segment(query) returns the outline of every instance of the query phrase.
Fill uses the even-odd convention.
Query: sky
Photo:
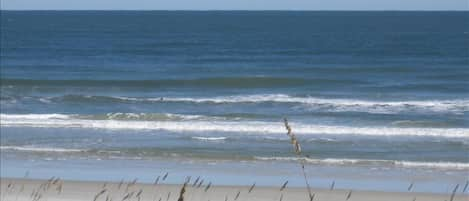
[[[2,10],[465,10],[469,10],[469,0],[0,0],[0,5]]]

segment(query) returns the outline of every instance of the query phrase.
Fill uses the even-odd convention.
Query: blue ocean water
[[[55,176],[72,179],[120,180],[123,174],[130,178],[134,175],[150,183],[155,175],[169,170],[175,176],[169,181],[180,182],[185,175],[204,175],[217,184],[242,184],[279,185],[288,178],[293,185],[302,185],[302,177],[298,173],[298,165],[283,124],[283,118],[288,118],[303,147],[313,185],[326,188],[333,179],[341,188],[406,191],[408,182],[417,181],[416,191],[445,192],[453,185],[469,180],[469,12],[379,12],[185,11],[1,11],[0,93],[1,111],[1,177],[20,177],[28,170],[32,177],[43,178]]]

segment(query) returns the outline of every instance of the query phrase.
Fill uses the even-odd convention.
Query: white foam
[[[368,166],[383,165],[408,168],[420,168],[443,169],[469,170],[469,163],[440,162],[425,162],[405,161],[383,160],[361,159],[351,159],[331,158],[319,159],[300,157],[255,157],[255,159],[260,160],[288,161],[295,161],[304,160],[309,163],[315,164],[336,165],[364,165]]]
[[[2,120],[5,118],[7,118],[11,120],[42,120],[61,119],[69,119],[70,116],[69,115],[59,114],[7,114],[0,114],[0,119]]]
[[[452,169],[465,169],[469,170],[469,163],[461,163],[441,162],[427,162],[423,163],[421,162],[401,161],[396,161],[395,164],[399,166],[408,167],[429,167],[433,168]]]
[[[228,138],[226,137],[203,137],[195,136],[197,137],[192,137],[192,139],[200,140],[205,141],[216,141],[225,140]]]
[[[67,115],[59,115],[55,114],[51,115],[36,115],[34,114],[22,115],[0,114],[1,126],[53,127],[73,127],[88,128],[111,129],[157,130],[163,130],[187,132],[233,132],[249,134],[249,133],[268,134],[281,134],[286,132],[282,122],[240,121],[139,121],[101,120],[74,119]],[[361,127],[339,126],[293,123],[292,121],[291,125],[295,133],[300,134],[311,134],[356,135],[391,136],[419,136],[448,137],[469,138],[469,128],[410,128],[388,127]]]
[[[314,138],[307,140],[311,142],[316,141],[320,141],[333,142],[338,141],[336,139],[328,138]]]
[[[0,150],[14,150],[18,151],[37,152],[84,152],[87,150],[75,149],[55,148],[41,147],[31,147],[13,146],[0,146]]]
[[[300,103],[310,108],[323,107],[332,107],[331,110],[340,111],[360,111],[378,113],[392,113],[399,112],[410,109],[431,111],[436,112],[455,112],[460,113],[465,111],[469,111],[469,100],[464,99],[458,100],[436,100],[414,101],[378,101],[349,99],[331,99],[311,97],[298,97],[281,94],[258,94],[256,95],[222,96],[223,97],[201,98],[163,98],[164,101],[184,102],[209,103],[251,103],[268,102],[291,103]],[[161,98],[149,98],[143,99],[123,97],[118,97],[125,100],[131,100],[136,101],[140,100],[153,101],[162,101]]]
[[[124,101],[145,102],[182,102],[205,103],[223,104],[226,103],[263,103],[268,102],[297,104],[302,109],[317,110],[317,109],[340,112],[345,111],[350,111],[376,113],[386,113],[415,112],[447,112],[459,114],[469,111],[469,99],[439,100],[426,100],[404,101],[381,101],[350,99],[344,99],[322,98],[307,96],[304,97],[292,96],[284,94],[256,94],[252,95],[242,95],[194,98],[192,97],[159,97],[155,98],[139,97],[132,97],[114,96],[108,98],[112,98]],[[93,96],[82,96],[86,98],[96,98]]]
[[[127,119],[132,120],[132,119],[136,120],[140,119],[151,118],[153,117],[157,119],[159,118],[162,119],[167,118],[165,119],[185,120],[187,120],[208,119],[210,117],[199,115],[185,115],[179,114],[163,113],[159,114],[145,113],[107,113],[106,115],[108,119],[122,120]]]
[[[43,103],[51,103],[52,101],[50,99],[46,98],[40,98],[39,101]]]

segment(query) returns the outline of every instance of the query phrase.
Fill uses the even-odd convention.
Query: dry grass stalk
[[[56,177],[56,179],[52,181],[52,184],[56,185],[60,180],[59,176],[57,179]]]
[[[168,192],[166,201],[168,201],[170,199],[171,193],[172,192]]]
[[[135,178],[135,179],[127,184],[125,192],[128,192],[130,188],[136,184],[138,180],[138,178]]]
[[[280,197],[279,201],[282,201],[283,199],[283,192]]]
[[[347,195],[346,198],[346,200],[349,200],[352,194],[352,190],[350,190]]]
[[[287,131],[287,135],[289,136],[294,147],[295,152],[297,155],[297,156],[301,158],[301,147],[289,124],[288,125],[288,121],[285,117],[284,120],[284,124]],[[305,159],[302,159],[301,162],[301,167],[303,175],[308,192],[310,200],[311,201],[314,199],[309,182],[307,178],[306,172],[305,169]]]
[[[237,200],[238,199],[240,195],[240,191],[238,191],[234,199],[235,200]]]
[[[293,133],[291,128],[288,123],[287,119],[285,117],[284,122],[284,124],[287,131],[287,135],[290,137],[291,141],[291,143],[294,147],[295,152],[297,155],[301,155],[301,147],[296,137]]]
[[[118,189],[120,189],[122,186],[124,182],[123,178],[119,183],[118,185]]]
[[[122,201],[129,199],[133,196],[134,192],[130,192],[132,193],[128,193],[123,197]]]
[[[412,182],[409,186],[407,190],[410,191],[411,191],[414,185],[414,182]]]
[[[52,176],[48,181],[47,179],[47,183],[51,183],[55,180],[55,176]]]
[[[209,183],[204,190],[206,193],[208,191],[211,186],[211,182],[209,182]]]
[[[193,187],[197,186],[198,182],[199,184],[200,176],[198,176],[195,180],[193,184],[192,183],[192,187]]]
[[[143,189],[140,189],[138,193],[136,195],[137,200],[140,201],[141,199],[141,195],[143,191]]]
[[[334,181],[331,183],[330,190],[334,190],[335,185],[335,181]]]
[[[160,179],[160,176],[158,176],[155,180],[154,185],[157,185]]]
[[[164,182],[168,176],[168,174],[170,173],[166,172],[162,179]]]
[[[131,182],[128,184],[132,186],[135,185],[137,183],[138,179],[139,178],[136,178]]]
[[[192,187],[195,187],[198,183],[200,179],[200,176],[198,176],[192,185]]]
[[[204,180],[203,178],[197,186],[197,188],[201,187],[204,181]]]
[[[281,186],[280,191],[283,191],[286,187],[288,183],[288,179],[285,183],[284,181],[284,184]]]
[[[37,192],[37,190],[35,189],[33,189],[30,195],[30,199],[31,197],[32,199]],[[2,200],[3,200],[3,199],[2,198]]]
[[[469,180],[467,181],[466,181],[465,185],[462,191],[462,193],[465,193],[469,185]]]
[[[248,193],[251,193],[254,188],[256,184],[255,181],[252,186],[249,188]]]
[[[154,192],[155,194],[153,200],[156,201],[157,195],[157,186],[159,182],[160,178],[160,176],[158,176],[155,180],[153,185],[155,186],[155,191]],[[160,198],[161,200],[161,197]]]
[[[0,195],[1,196],[1,200],[5,200],[5,198],[8,194],[10,192],[8,192],[10,188],[12,185],[11,181],[9,181],[7,185],[7,187],[6,192]]]
[[[104,189],[102,190],[96,194],[93,200],[94,201],[95,201],[108,190]]]
[[[61,195],[63,188],[63,183],[61,180],[56,189],[59,195],[60,193]]]
[[[42,194],[38,194],[36,198],[35,196],[35,200],[34,198],[33,201],[38,201],[43,197]]]
[[[7,189],[5,194],[8,194],[13,192],[15,187],[15,186],[10,180],[7,186]],[[4,200],[3,198],[2,200]]]
[[[453,190],[450,198],[450,201],[453,201],[457,190],[459,188],[459,184],[457,184]]]

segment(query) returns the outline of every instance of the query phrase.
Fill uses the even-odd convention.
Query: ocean
[[[159,175],[169,172],[168,183],[182,183],[185,176],[200,176],[217,185],[251,185],[279,186],[287,179],[292,186],[304,186],[299,165],[283,124],[283,118],[287,118],[302,147],[307,172],[313,187],[327,188],[334,180],[336,188],[399,191],[406,191],[410,183],[415,182],[414,192],[450,192],[457,183],[463,185],[469,178],[469,12],[344,12],[256,11],[1,11],[1,96],[1,144],[1,176],[43,178],[57,176],[65,179],[117,181],[136,177],[145,182],[151,182]]]

